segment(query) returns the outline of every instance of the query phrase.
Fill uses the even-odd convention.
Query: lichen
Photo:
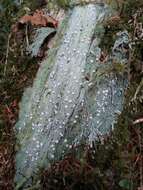
[[[95,29],[97,23],[104,19],[104,15],[106,11],[104,13],[104,7],[96,6],[91,4],[84,7],[76,6],[69,14],[68,21],[61,29],[60,33],[58,32],[56,39],[59,38],[60,43],[56,43],[55,47],[49,51],[47,59],[42,63],[35,80],[32,90],[26,90],[21,105],[21,109],[18,123],[15,125],[18,131],[17,138],[19,140],[20,146],[16,158],[17,170],[16,177],[17,185],[23,181],[24,175],[27,176],[26,183],[28,184],[31,177],[38,172],[39,167],[44,166],[52,161],[61,157],[64,150],[69,149],[70,146],[77,141],[78,144],[81,136],[81,128],[85,125],[84,121],[78,125],[68,126],[68,122],[75,124],[77,124],[78,116],[76,113],[82,105],[82,101],[84,94],[84,89],[81,87],[83,71],[86,63],[86,56],[88,52]],[[28,99],[28,102],[24,102]],[[23,175],[21,175],[22,171]]]

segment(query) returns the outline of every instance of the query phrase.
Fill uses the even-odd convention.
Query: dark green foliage
[[[131,185],[130,186],[130,181],[125,179],[124,179],[119,182],[119,186],[125,189],[129,190]]]
[[[3,0],[0,4],[1,8],[0,21],[0,60],[1,62],[4,58],[6,53],[6,49],[7,41],[10,30],[10,29],[12,22],[12,18],[14,18],[14,12],[15,14],[18,10],[18,8],[15,3],[12,2],[14,1],[8,0]]]
[[[69,5],[69,0],[56,0],[56,3],[62,7],[65,8]]]

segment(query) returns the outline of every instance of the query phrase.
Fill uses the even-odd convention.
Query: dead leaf
[[[141,187],[139,187],[138,190],[143,190],[143,186]]]
[[[121,17],[117,15],[110,17],[107,22],[109,25],[115,25],[119,24],[120,20],[121,22]]]
[[[54,19],[54,18],[50,16],[45,14],[44,12],[40,10],[36,10],[33,15],[24,15],[21,19],[20,17],[19,23],[24,24],[30,23],[35,26],[41,26],[45,27],[49,25],[50,25],[56,28],[58,25],[58,21]]]
[[[3,111],[3,116],[6,123],[11,125],[15,124],[17,116],[18,116],[18,108],[19,110],[17,100],[15,100],[8,106],[6,105],[5,109]]]

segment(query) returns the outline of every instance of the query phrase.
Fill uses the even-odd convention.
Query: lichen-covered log
[[[42,63],[32,88],[26,90],[21,103],[21,107],[18,124],[16,124],[17,134],[17,142],[19,147],[16,158],[16,175],[15,180],[17,184],[17,189],[19,189],[22,185],[31,183],[30,179],[38,173],[39,169],[48,165],[52,160],[57,160],[69,150],[74,145],[81,143],[95,140],[98,134],[104,134],[108,132],[116,120],[115,114],[122,111],[122,107],[124,92],[126,85],[126,76],[114,72],[113,61],[117,66],[126,64],[126,50],[123,54],[123,46],[128,44],[128,36],[126,32],[119,34],[111,56],[106,65],[100,64],[101,51],[98,45],[103,34],[103,30],[101,22],[110,15],[110,11],[106,6],[93,4],[89,4],[85,6],[77,6],[72,9],[58,31],[56,39],[57,39],[55,47],[49,52],[48,56],[43,63]]]

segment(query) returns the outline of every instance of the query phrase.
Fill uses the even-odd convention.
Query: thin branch
[[[29,188],[24,189],[27,190],[35,190],[38,189],[36,190],[40,189],[40,185],[38,181],[37,184]]]
[[[7,66],[8,62],[9,50],[9,44],[11,36],[11,32],[8,36],[7,46],[6,55],[5,61],[4,72],[4,77],[6,74]]]
[[[140,160],[140,165],[139,163],[140,167],[140,187],[143,187],[143,169],[142,156],[142,144],[140,130],[138,135],[139,143],[139,148],[141,157]]]
[[[28,32],[28,24],[26,24],[25,35],[26,33],[26,39],[27,49],[29,47],[29,43]]]
[[[133,98],[131,101],[135,101],[137,98],[137,96],[143,86],[143,78],[137,88]]]

